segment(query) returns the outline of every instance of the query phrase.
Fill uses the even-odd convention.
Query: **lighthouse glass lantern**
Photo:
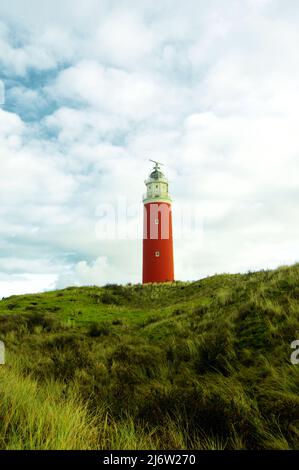
[[[172,201],[169,192],[168,181],[161,170],[159,162],[153,161],[154,167],[145,183],[146,187],[146,192],[143,197],[144,211],[143,255],[143,283],[166,282],[172,282],[174,278],[173,245],[172,222]]]

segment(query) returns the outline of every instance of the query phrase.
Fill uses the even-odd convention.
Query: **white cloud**
[[[71,44],[69,39],[63,32],[63,30],[59,31],[50,29],[35,35],[34,33],[24,36],[24,44],[20,45],[15,45],[9,34],[8,28],[0,24],[0,48],[1,52],[0,61],[3,70],[8,74],[17,75],[21,76],[26,74],[28,69],[43,70],[49,70],[56,67],[61,60],[66,60],[71,54]],[[69,46],[66,45],[69,41]],[[57,47],[61,44],[61,47]]]
[[[75,275],[78,279],[79,284],[93,283],[96,284],[100,282],[104,282],[107,274],[108,264],[108,260],[104,257],[100,257],[89,266],[86,261],[82,261],[77,264],[75,268]]]
[[[11,136],[17,135],[21,135],[25,129],[25,126],[20,117],[15,114],[7,112],[4,111],[0,109],[0,136],[3,137],[11,138]]]
[[[75,109],[68,107],[61,107],[51,115],[46,117],[44,123],[48,130],[56,132],[60,142],[66,144],[72,144],[75,142],[87,143],[95,145],[99,143],[99,138],[105,138],[109,139],[119,132],[128,132],[129,128],[129,125],[126,119],[117,115],[97,111],[92,108],[82,109]],[[89,148],[90,152],[92,152],[91,146]]]
[[[54,288],[56,280],[56,276],[52,276],[40,274],[37,275],[27,274],[26,273],[21,276],[15,276],[11,279],[9,276],[6,281],[0,280],[0,298],[7,297],[14,295],[18,295],[26,293],[36,293],[53,288]]]
[[[116,68],[106,67],[94,61],[81,61],[75,65],[62,71],[52,85],[47,88],[47,92],[56,99],[73,101],[100,110],[105,113],[123,116],[133,121],[151,117],[162,111],[166,111],[171,112],[179,97],[175,95],[174,91],[171,86],[166,88],[162,80],[158,81],[149,76],[133,72],[128,72]]]
[[[98,54],[108,63],[116,64],[126,69],[133,66],[139,68],[138,65],[146,60],[147,55],[151,53],[157,42],[157,38],[154,33],[144,22],[144,18],[139,18],[136,10],[129,11],[124,8],[116,10],[102,19],[96,32],[94,45],[98,50]]]
[[[75,188],[75,182],[71,176],[64,173],[56,164],[54,158],[47,157],[41,153],[34,151],[33,147],[24,147],[17,151],[16,148],[9,150],[9,146],[3,147],[0,156],[1,171],[0,178],[0,200],[2,204],[25,204],[34,203],[39,204],[43,202],[61,203],[65,202]]]

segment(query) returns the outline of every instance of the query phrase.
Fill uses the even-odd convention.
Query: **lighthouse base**
[[[174,282],[173,257],[172,243],[167,240],[143,240],[143,283],[152,283],[157,282],[161,283],[166,282]]]

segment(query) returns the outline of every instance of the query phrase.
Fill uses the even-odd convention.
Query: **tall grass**
[[[6,449],[44,449],[48,450],[85,449],[96,447],[98,433],[95,424],[95,420],[89,417],[87,410],[76,396],[63,400],[61,387],[56,383],[49,383],[45,386],[39,386],[36,380],[25,376],[10,364],[6,367],[0,367],[0,447]]]

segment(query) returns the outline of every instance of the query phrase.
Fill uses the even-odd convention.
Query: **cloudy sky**
[[[0,296],[45,290],[77,284],[104,284],[110,282],[140,282],[141,274],[142,199],[145,178],[150,169],[149,157],[164,162],[174,202],[175,234],[175,270],[177,279],[196,279],[216,273],[246,271],[293,263],[299,260],[299,5],[296,0],[160,0],[84,0],[0,0]],[[103,214],[106,206],[111,221],[121,205],[128,209],[128,217],[117,221],[122,228],[115,236],[105,235]],[[196,215],[197,225],[191,234],[181,234],[182,207]]]

